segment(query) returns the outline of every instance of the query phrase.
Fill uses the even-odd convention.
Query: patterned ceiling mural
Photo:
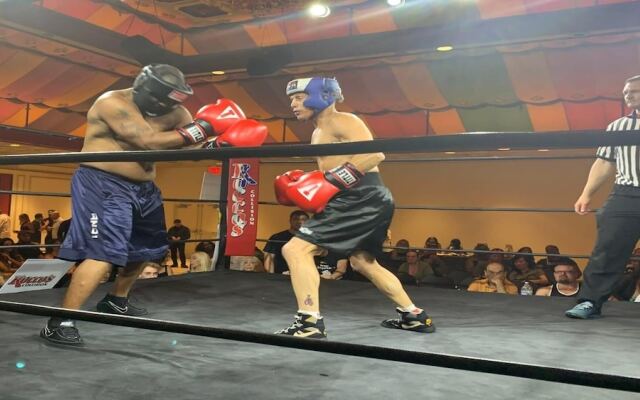
[[[329,61],[317,65],[287,67],[272,75],[257,78],[239,70],[219,78],[206,75],[189,77],[196,94],[186,104],[193,113],[202,105],[226,96],[237,101],[251,117],[263,120],[269,125],[272,141],[309,141],[311,126],[292,121],[283,87],[288,80],[301,75],[320,74],[336,76],[342,85],[346,101],[338,108],[359,113],[378,137],[396,137],[476,131],[538,131],[601,129],[610,121],[625,112],[620,95],[624,79],[640,73],[640,32],[624,32],[581,37],[543,40],[519,44],[460,49],[445,53],[425,52],[407,55],[381,55],[369,59]],[[297,14],[301,1],[264,1],[273,7],[256,11],[245,5],[234,10],[228,1],[181,0],[175,1],[128,0],[123,2],[80,0],[39,0],[31,5],[71,17],[80,24],[90,24],[113,32],[116,38],[139,35],[173,53],[186,56],[226,50],[248,49],[394,31],[439,24],[461,18],[483,20],[633,2],[610,0],[510,0],[408,1],[403,8],[391,9],[379,1],[352,1],[334,2],[338,7],[327,19],[311,24],[308,17]],[[85,128],[85,113],[95,98],[104,91],[128,87],[140,67],[134,60],[101,50],[99,45],[81,39],[70,41],[48,36],[46,25],[38,31],[2,18],[0,13],[0,124],[82,136]],[[228,10],[228,14],[198,18],[180,11],[181,7],[197,4]]]

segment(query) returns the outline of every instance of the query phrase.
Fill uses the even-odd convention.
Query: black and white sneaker
[[[96,308],[98,312],[118,315],[139,316],[147,315],[148,313],[147,309],[133,306],[130,302],[128,298],[122,298],[107,294],[103,299],[99,301]]]
[[[420,313],[408,312],[404,311],[400,308],[396,308],[396,311],[400,314],[400,318],[396,319],[389,319],[382,321],[381,325],[384,327],[426,333],[430,333],[435,332],[435,327],[431,319],[423,309]]]
[[[303,338],[322,339],[326,339],[327,337],[323,318],[316,318],[310,315],[298,313],[296,314],[294,323],[290,326],[274,333],[279,334]]]
[[[41,337],[51,343],[75,346],[81,346],[85,344],[81,338],[73,320],[67,320],[57,321],[52,318],[47,323],[40,333]]]

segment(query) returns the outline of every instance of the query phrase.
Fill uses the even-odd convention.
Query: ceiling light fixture
[[[12,143],[8,145],[11,147],[21,147],[21,144]]]
[[[329,7],[323,4],[319,3],[316,3],[311,5],[308,9],[309,14],[313,17],[318,18],[322,18],[326,17],[330,15],[331,11]]]
[[[224,75],[225,73],[224,71],[220,70],[215,70],[210,73],[213,75]]]
[[[387,4],[392,7],[398,7],[404,5],[405,1],[406,0],[387,0]]]
[[[437,51],[442,52],[447,52],[453,50],[453,46],[448,45],[444,45],[436,48]]]

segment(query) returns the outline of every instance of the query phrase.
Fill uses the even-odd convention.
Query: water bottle
[[[520,293],[520,294],[524,296],[529,296],[533,295],[533,288],[531,284],[527,281],[526,280],[521,288]]]

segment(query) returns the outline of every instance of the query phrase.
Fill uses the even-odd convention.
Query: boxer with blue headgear
[[[277,176],[274,183],[276,201],[283,205],[293,206],[315,215],[300,227],[281,250],[288,266],[298,307],[296,318],[292,325],[275,333],[302,338],[323,339],[327,337],[324,319],[320,313],[319,288],[321,279],[314,263],[314,256],[329,252],[340,258],[348,258],[352,268],[371,280],[397,307],[398,317],[383,320],[381,325],[388,328],[425,333],[435,332],[435,326],[424,309],[416,307],[395,275],[379,264],[375,257],[381,253],[394,212],[393,196],[380,177],[379,164],[386,158],[382,152],[362,154],[344,154],[316,157],[317,169],[313,171],[292,170]],[[299,121],[311,121],[315,127],[310,138],[312,145],[323,144],[372,141],[374,136],[363,120],[353,113],[340,111],[335,108],[335,103],[343,101],[342,91],[336,79],[319,77],[294,79],[287,84],[286,93],[289,97],[291,110]],[[360,329],[366,334],[370,327]]]
[[[335,78],[314,77],[310,78],[303,78],[292,80],[287,84],[286,93],[289,96],[299,93],[306,93],[308,97],[304,100],[303,105],[313,111],[315,116],[334,103],[343,101],[342,92],[338,82]]]

